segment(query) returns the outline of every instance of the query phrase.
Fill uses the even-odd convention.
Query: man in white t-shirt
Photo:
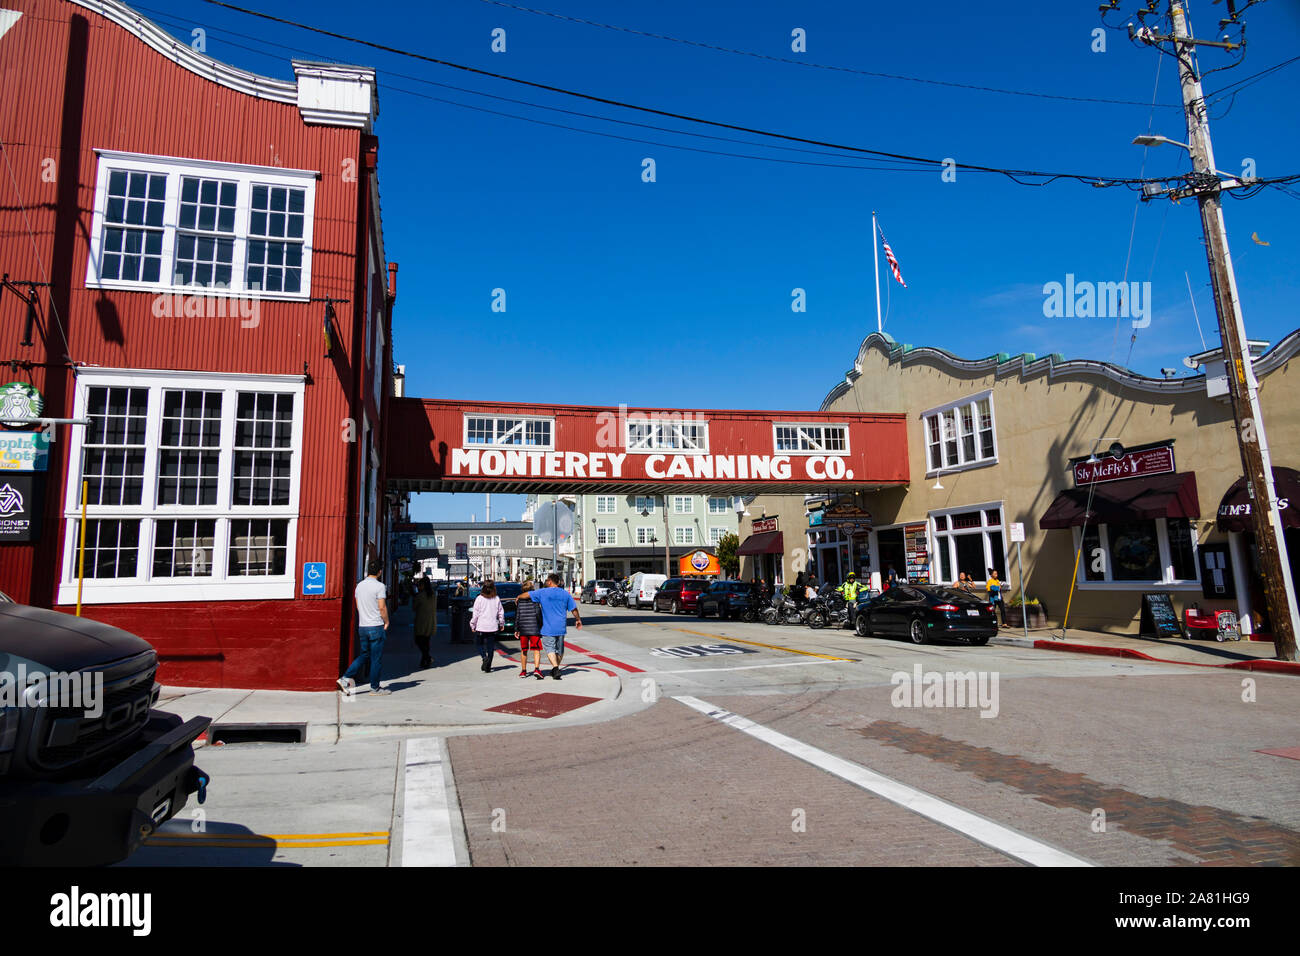
[[[372,695],[390,695],[391,691],[381,687],[380,681],[383,651],[389,619],[386,603],[386,586],[378,579],[383,570],[383,563],[378,559],[372,559],[367,566],[368,574],[355,588],[355,599],[357,611],[357,628],[360,653],[337,683],[344,693],[350,693],[356,685],[355,677],[368,669]]]

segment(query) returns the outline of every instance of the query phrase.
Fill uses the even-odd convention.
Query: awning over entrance
[[[1232,485],[1222,499],[1217,515],[1217,529],[1226,532],[1249,532],[1254,530],[1252,502],[1247,489],[1244,475]],[[1300,472],[1289,468],[1275,466],[1272,470],[1276,493],[1279,500],[1280,514],[1284,528],[1300,528],[1300,515],[1297,508],[1290,506],[1293,501],[1300,500]]]
[[[1087,511],[1090,488],[1086,486],[1063,490],[1040,519],[1039,526],[1043,529],[1067,528],[1087,524],[1109,523],[1160,518],[1196,518],[1200,510],[1194,471],[1110,481],[1093,485],[1091,511]]]
[[[737,556],[743,556],[765,554],[784,554],[783,534],[780,530],[773,532],[764,532],[751,535],[737,548]]]

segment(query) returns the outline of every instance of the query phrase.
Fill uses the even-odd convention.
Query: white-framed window
[[[616,496],[597,496],[596,501],[596,514],[614,514],[616,511],[617,500]]]
[[[730,512],[731,499],[724,497],[710,497],[708,500],[708,513],[711,515],[724,515]]]
[[[939,584],[952,584],[962,571],[974,581],[985,582],[988,568],[995,568],[1001,581],[1007,582],[1003,505],[1001,501],[937,511],[930,514],[931,536],[933,541],[932,580]]]
[[[99,149],[86,287],[155,292],[236,294],[263,299],[307,300],[310,296],[316,171],[139,154]]]
[[[997,462],[996,434],[991,392],[985,392],[929,411],[921,416],[928,473],[934,473],[941,469],[946,470]]]
[[[691,526],[679,526],[673,528],[673,543],[679,545],[695,545],[695,529]]]
[[[511,448],[532,448],[540,450],[553,450],[554,418],[532,418],[513,416],[496,416],[470,413],[464,415],[464,443],[466,447]]]
[[[525,535],[525,548],[538,548],[546,546],[542,542],[540,535],[530,533]]]
[[[701,421],[662,420],[643,417],[630,417],[626,423],[625,448],[631,454],[648,454],[669,451],[681,454],[708,454],[708,423]]]
[[[617,544],[617,527],[597,527],[596,532],[596,545],[613,545]]]
[[[77,377],[74,416],[90,420],[85,428],[72,430],[69,478],[64,502],[65,536],[58,600],[62,605],[76,600],[82,481],[87,483],[84,603],[285,599],[294,597],[296,536],[302,443],[304,387],[301,377],[135,370],[84,369]]]
[[[477,534],[469,536],[469,547],[476,549],[501,548],[501,535]]]
[[[653,526],[639,526],[635,529],[636,541],[637,545],[650,545],[657,542],[656,528]]]
[[[1156,585],[1200,589],[1198,546],[1194,522],[1185,518],[1159,518],[1116,523],[1090,524],[1084,531],[1078,573],[1078,586],[1082,589],[1143,589]],[[1080,529],[1076,527],[1073,531],[1075,547],[1080,545]]]
[[[729,533],[727,529],[715,526],[709,528],[709,535],[708,539],[710,544],[717,545],[724,536]]]
[[[422,534],[416,536],[415,546],[420,549],[444,549],[444,535],[436,535]]]
[[[647,512],[652,514],[655,512],[656,498],[653,496],[637,496],[635,500],[635,509],[637,513]]]
[[[438,549],[444,549],[445,545],[445,539],[444,535],[439,534],[434,536],[435,540],[435,547]]]
[[[691,496],[672,496],[673,514],[694,514],[694,498]]]
[[[849,455],[848,424],[835,423],[790,423],[778,422],[773,424],[774,449],[777,454],[808,455]]]

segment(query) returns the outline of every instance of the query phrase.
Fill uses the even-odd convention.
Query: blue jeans
[[[498,636],[498,632],[475,631],[474,636],[476,648],[485,662],[490,662],[494,654],[496,646],[496,640]]]
[[[358,627],[358,634],[360,653],[345,672],[344,677],[354,680],[364,671],[368,671],[371,689],[379,691],[383,652],[387,629],[381,626],[372,627]]]

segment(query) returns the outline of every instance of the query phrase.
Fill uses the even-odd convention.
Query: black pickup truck
[[[101,866],[126,859],[155,828],[180,812],[193,792],[202,803],[208,778],[194,764],[193,741],[208,728],[210,717],[187,720],[152,709],[160,691],[154,680],[158,655],[147,642],[125,631],[95,621],[15,603],[0,592],[0,866]]]

